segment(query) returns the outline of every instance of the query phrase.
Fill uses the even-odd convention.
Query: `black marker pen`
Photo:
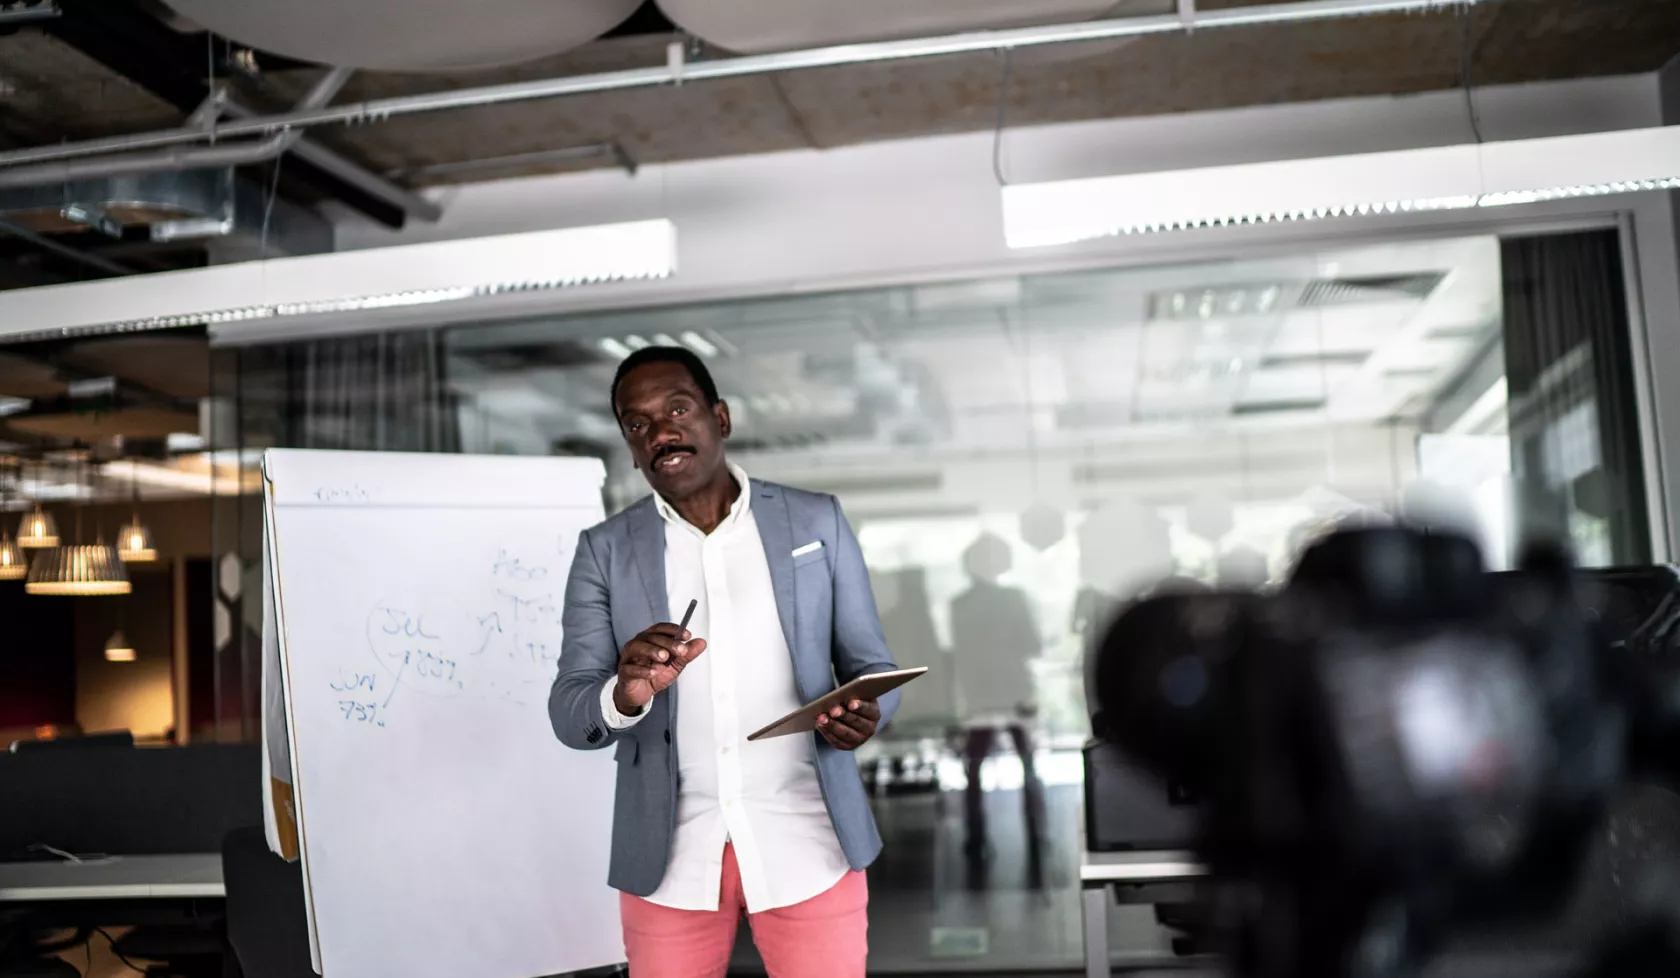
[[[698,599],[691,599],[679,625],[679,629],[686,630],[689,622],[693,614],[697,607]]]

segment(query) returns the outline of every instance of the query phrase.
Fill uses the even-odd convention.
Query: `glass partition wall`
[[[1117,603],[1165,575],[1256,586],[1282,578],[1303,541],[1340,520],[1386,520],[1399,513],[1472,530],[1498,567],[1529,533],[1566,537],[1586,564],[1631,563],[1651,557],[1619,240],[1610,230],[1526,238],[1466,237],[1347,247],[1165,267],[1081,271],[498,323],[240,349],[237,396],[242,450],[271,446],[597,456],[607,464],[609,512],[644,495],[607,401],[618,359],[643,344],[683,344],[708,360],[737,422],[730,453],[753,476],[837,494],[860,537],[889,642],[900,663],[932,670],[906,693],[902,715],[864,757],[888,849],[874,871],[873,969],[1068,967],[1079,962],[1080,747],[1088,733],[1083,656]],[[1147,912],[1122,919],[1115,946],[1155,954],[1167,946]]]

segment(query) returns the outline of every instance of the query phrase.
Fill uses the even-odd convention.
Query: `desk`
[[[0,863],[0,903],[106,900],[225,898],[221,854],[203,854],[122,856],[82,863],[56,862],[30,862]]]
[[[1110,957],[1108,937],[1108,894],[1110,887],[1117,885],[1142,886],[1189,883],[1206,876],[1207,870],[1196,861],[1192,853],[1183,851],[1126,851],[1122,852],[1086,852],[1082,858],[1080,871],[1084,914],[1084,952],[1087,978],[1107,978],[1110,974]],[[1153,902],[1146,899],[1128,899],[1122,894],[1122,902]]]

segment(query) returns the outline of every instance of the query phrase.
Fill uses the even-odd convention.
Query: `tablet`
[[[751,741],[814,731],[817,717],[843,702],[853,699],[868,700],[877,699],[884,694],[905,684],[929,671],[928,666],[869,674],[858,678],[805,705],[750,735],[747,739]]]

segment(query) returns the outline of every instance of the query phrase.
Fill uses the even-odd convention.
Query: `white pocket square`
[[[795,558],[820,550],[823,546],[822,541],[817,540],[797,548],[792,551],[791,556]]]

